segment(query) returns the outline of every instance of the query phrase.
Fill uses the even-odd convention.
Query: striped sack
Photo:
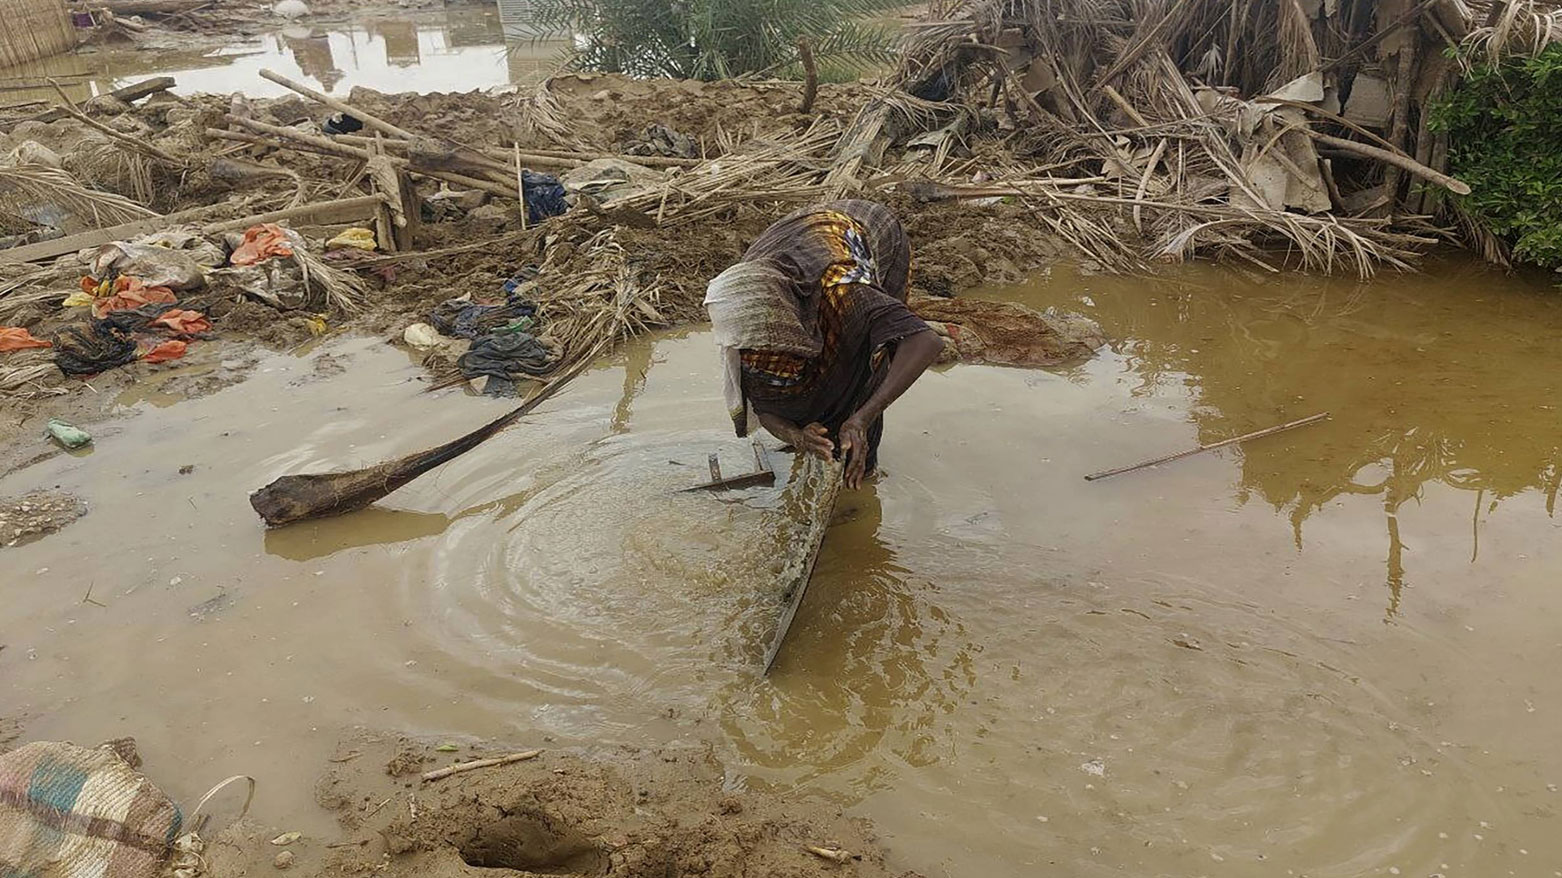
[[[0,756],[0,878],[157,878],[183,822],[181,812],[169,798],[110,748],[87,749],[66,743],[34,742]]]

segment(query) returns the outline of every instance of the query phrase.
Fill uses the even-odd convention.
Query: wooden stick
[[[540,755],[542,750],[531,750],[494,758],[481,759],[453,765],[443,768],[424,772],[421,776],[422,782],[430,782],[458,774],[484,768],[499,766],[532,759]]]
[[[1084,477],[1089,482],[1166,463],[1208,451],[1264,437],[1321,421],[1329,416],[1324,412],[1284,424],[1253,432],[1218,442],[1212,443],[1132,465],[1089,474]]]
[[[470,153],[469,158],[476,163],[489,165],[494,170],[505,170],[505,166],[497,163],[477,150],[441,139],[418,135],[350,105],[345,102],[316,91],[268,69],[263,69],[258,73],[262,77],[285,87],[326,106],[359,119],[366,125],[388,135],[409,141],[424,140],[435,140]]]
[[[172,165],[183,166],[185,162],[139,138],[133,137],[87,116],[76,107],[57,82],[51,79],[50,84],[58,95],[63,105],[61,109],[69,116],[125,144],[130,149]]]
[[[519,146],[517,143],[514,147],[514,157],[517,191],[520,205],[521,229],[524,233],[528,228],[528,207],[525,195],[524,184],[524,171]]]
[[[1298,127],[1309,136],[1327,146],[1385,163],[1408,172],[1416,176],[1444,187],[1460,195],[1469,195],[1472,191],[1470,186],[1462,181],[1433,169],[1401,154],[1353,141],[1321,133],[1306,127]]]
[[[221,132],[216,129],[206,129],[210,136],[254,142],[279,148],[287,147],[289,143],[308,150],[325,154],[367,161],[371,155],[368,150],[341,143],[328,138],[309,134],[294,129],[230,115],[225,117],[229,122],[271,135],[282,142],[272,142],[252,137],[230,137],[238,132]],[[422,168],[404,158],[389,157],[396,166],[418,175],[484,191],[505,198],[516,198],[516,193],[506,186],[448,171]]]
[[[797,42],[798,53],[805,75],[805,82],[802,99],[799,108],[799,113],[808,114],[812,112],[818,91],[818,74],[814,56],[809,43],[806,37],[800,37]]]
[[[323,94],[268,69],[261,69],[258,74],[263,78],[285,87],[316,102],[359,119],[371,128],[377,129],[388,135],[410,141],[419,139],[418,135],[330,96]]]

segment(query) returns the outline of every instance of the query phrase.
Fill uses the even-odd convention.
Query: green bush
[[[1562,267],[1562,44],[1554,44],[1536,57],[1514,57],[1495,64],[1482,64],[1431,105],[1429,121],[1432,130],[1448,133],[1451,172],[1472,187],[1471,195],[1460,198],[1460,203],[1512,246],[1516,259],[1549,268]]]
[[[535,0],[533,7],[541,27],[573,36],[572,63],[581,69],[637,75],[712,80],[756,73],[771,75],[796,74],[797,39],[808,37],[824,79],[840,79],[842,71],[859,71],[891,60],[894,35],[886,28],[871,23],[873,18],[905,6],[903,0]]]

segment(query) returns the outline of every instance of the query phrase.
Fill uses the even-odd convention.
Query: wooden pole
[[[1353,141],[1324,134],[1303,126],[1296,127],[1320,143],[1345,152],[1349,152],[1387,164],[1444,187],[1460,195],[1469,195],[1472,191],[1470,186],[1462,181],[1433,169],[1401,154]]]
[[[529,219],[528,215],[529,211],[525,195],[524,184],[524,172],[518,143],[514,148],[514,157],[517,191],[520,204],[521,230],[525,232],[528,228]]]
[[[1301,419],[1239,436],[1123,467],[1093,473],[1083,477],[1089,482],[1150,467],[1184,458],[1208,451],[1275,434],[1318,422],[1328,417],[1328,413],[1324,412]]]

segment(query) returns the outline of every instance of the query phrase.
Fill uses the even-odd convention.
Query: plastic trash
[[[346,248],[354,248],[367,251],[373,251],[378,247],[374,232],[369,229],[360,227],[353,227],[346,230],[329,240],[326,244],[326,250],[334,250]]]
[[[77,449],[92,443],[92,438],[90,434],[64,421],[57,419],[51,419],[47,425],[47,430],[50,436],[66,449]]]
[[[53,346],[51,342],[33,337],[27,328],[15,327],[0,327],[0,352],[7,352],[35,348],[45,348]]]
[[[403,333],[403,339],[408,345],[421,350],[436,348],[443,344],[443,338],[435,328],[429,324],[420,322],[412,324],[406,327]]]
[[[159,363],[182,358],[187,351],[188,344],[181,340],[169,340],[161,343],[152,348],[143,359],[148,363]]]
[[[286,230],[272,223],[266,223],[251,227],[245,231],[241,243],[232,253],[230,263],[236,266],[249,266],[265,261],[275,256],[289,257],[293,256],[293,242]]]

